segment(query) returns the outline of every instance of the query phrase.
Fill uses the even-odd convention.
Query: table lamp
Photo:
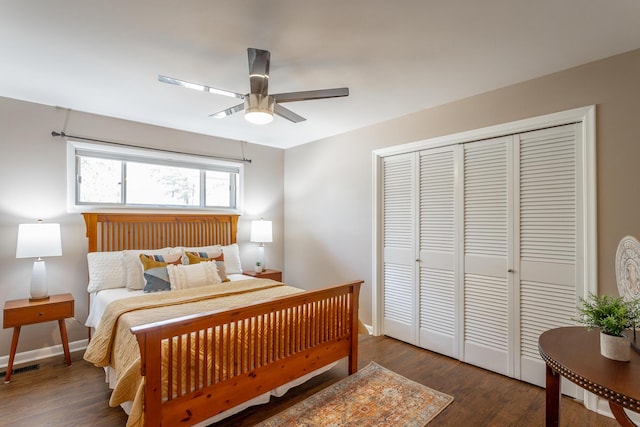
[[[35,258],[31,279],[30,292],[30,300],[37,300],[48,299],[47,280],[45,262],[41,257],[58,256],[62,256],[61,243],[60,224],[46,224],[41,220],[34,224],[19,224],[17,241],[16,258]]]
[[[264,269],[264,243],[272,242],[272,221],[266,221],[261,219],[252,221],[251,226],[250,241],[252,242],[259,243],[255,268],[255,272],[262,272]]]

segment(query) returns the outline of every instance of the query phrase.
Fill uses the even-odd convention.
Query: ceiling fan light
[[[259,125],[270,123],[273,119],[275,100],[273,96],[267,96],[256,94],[251,94],[245,98],[245,119],[251,123]]]
[[[245,119],[251,123],[258,125],[266,124],[270,123],[273,119],[273,114],[268,111],[245,111]]]

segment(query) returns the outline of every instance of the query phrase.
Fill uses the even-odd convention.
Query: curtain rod
[[[54,137],[69,138],[102,143],[132,148],[144,149],[163,152],[175,154],[186,154],[220,160],[237,161],[246,163],[250,163],[253,161],[244,157],[240,158],[219,156],[215,156],[190,153],[185,153],[177,151],[164,149],[160,149],[145,147],[129,144],[121,143],[105,140],[84,137],[66,134],[64,131],[58,132],[52,130],[51,135]]]

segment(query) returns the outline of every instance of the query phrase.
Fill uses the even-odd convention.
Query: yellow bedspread
[[[228,282],[219,285],[146,295],[128,298],[111,303],[107,308],[83,358],[98,367],[110,366],[115,371],[116,383],[108,404],[115,406],[128,401],[134,401],[126,426],[142,426],[143,379],[140,374],[140,351],[135,337],[130,331],[131,327],[188,315],[243,306],[276,297],[299,293],[303,290],[266,279],[253,279],[240,281]]]

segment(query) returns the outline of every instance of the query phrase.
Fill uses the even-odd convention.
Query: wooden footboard
[[[217,312],[199,314],[132,328],[140,346],[142,374],[145,380],[144,395],[144,418],[146,426],[177,425],[190,425],[202,421],[335,361],[349,357],[349,374],[357,372],[358,326],[358,300],[361,280],[350,283],[275,299],[253,305]]]

